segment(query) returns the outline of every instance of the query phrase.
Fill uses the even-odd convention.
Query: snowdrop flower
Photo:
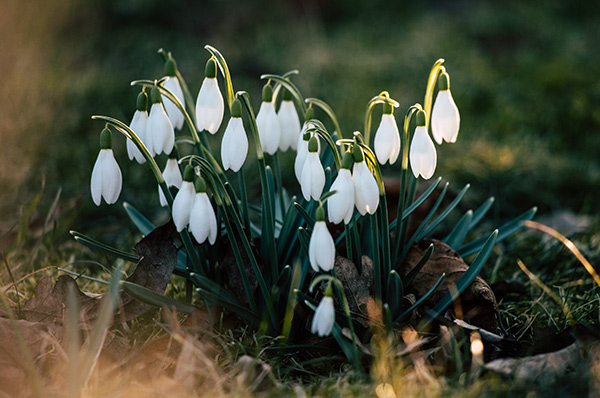
[[[285,151],[289,148],[296,151],[298,139],[301,129],[300,123],[296,109],[292,100],[292,96],[288,89],[284,89],[283,98],[277,115],[280,123],[281,133],[279,148],[281,151]]]
[[[354,193],[354,199],[357,210],[363,215],[367,213],[374,214],[377,209],[379,202],[379,191],[376,180],[366,164],[361,148],[357,145],[354,145],[353,151],[354,161],[353,171]]]
[[[91,193],[94,203],[100,207],[102,197],[108,205],[116,202],[120,194],[122,186],[122,175],[119,167],[115,159],[111,143],[111,133],[108,128],[104,128],[101,133],[100,142],[101,148],[97,159],[94,165],[91,177]]]
[[[346,225],[351,221],[354,209],[354,184],[350,170],[352,163],[352,152],[346,152],[343,157],[342,166],[336,178],[331,186],[330,191],[338,191],[327,199],[328,203],[328,218],[331,223],[339,224],[343,220]]]
[[[215,213],[208,196],[206,192],[206,183],[202,177],[198,177],[196,180],[196,191],[194,203],[189,218],[189,229],[192,234],[198,243],[203,243],[208,238],[209,243],[212,245],[215,243],[217,235],[217,225]]]
[[[264,152],[273,155],[277,150],[279,146],[281,134],[281,129],[279,120],[275,111],[274,103],[272,101],[272,87],[268,84],[263,87],[262,102],[257,115],[256,119],[261,145]]]
[[[325,223],[324,209],[320,205],[316,212],[316,220],[309,243],[309,259],[311,267],[315,272],[319,272],[319,268],[327,272],[333,268],[335,259],[335,246],[334,241]]]
[[[319,200],[325,184],[325,176],[322,164],[321,163],[318,150],[318,138],[314,136],[309,140],[308,147],[308,154],[302,170],[301,178],[300,182],[303,195],[308,202],[310,199]]]
[[[305,113],[305,121],[303,125],[301,133],[298,137],[297,148],[297,152],[294,165],[295,172],[298,182],[302,181],[301,180],[301,176],[305,160],[308,154],[308,143],[310,138],[310,134],[306,132],[310,128],[314,127],[314,125],[308,121],[314,118],[314,111],[310,106]],[[320,142],[318,142],[319,146],[319,153],[320,151]]]
[[[178,79],[176,76],[176,64],[173,58],[170,57],[165,64],[165,70],[166,80],[162,83],[162,86],[172,92],[185,109],[185,101],[182,89]],[[166,95],[162,95],[162,101],[165,107],[167,113],[174,128],[181,129],[184,123],[184,115],[178,108]]]
[[[393,107],[385,102],[381,122],[376,132],[374,143],[374,147],[375,153],[380,164],[385,164],[389,159],[389,164],[395,163],[400,153],[400,134],[393,113]]]
[[[449,76],[444,71],[440,76],[439,81],[440,89],[436,97],[431,116],[431,124],[432,134],[435,140],[438,144],[442,144],[442,139],[449,143],[456,143],[460,122],[460,117],[458,109],[452,97],[450,90]]]
[[[143,143],[145,141],[147,121],[148,121],[147,104],[147,94],[143,91],[138,94],[136,106],[136,110],[132,118],[132,120],[129,126],[140,139]],[[129,159],[131,160],[135,159],[138,163],[143,164],[146,160],[136,145],[133,140],[127,139],[126,147]]]
[[[213,134],[217,132],[222,122],[224,111],[224,101],[219,88],[216,77],[217,76],[216,63],[212,58],[207,63],[205,69],[205,76],[198,95],[196,103],[196,114],[197,124],[200,131],[205,130]]]
[[[181,172],[178,164],[177,157],[177,152],[175,148],[169,155],[169,156],[162,174],[168,187],[173,186],[180,188],[183,181]],[[168,205],[168,203],[160,186],[158,188],[160,205],[164,207]]]
[[[244,163],[248,152],[248,140],[243,125],[241,115],[241,102],[236,98],[232,103],[231,112],[231,118],[225,130],[223,137],[221,149],[221,157],[223,166],[225,170],[230,169],[235,172],[239,171]]]
[[[147,125],[145,143],[149,151],[153,156],[164,152],[166,154],[170,153],[173,149],[175,136],[173,127],[167,115],[161,102],[161,97],[159,89],[157,87],[153,87],[150,94],[152,105],[150,109],[150,113]]]
[[[416,179],[420,174],[424,179],[428,179],[432,177],[435,171],[437,160],[436,150],[433,142],[429,136],[425,122],[425,112],[421,110],[417,112],[417,126],[411,143],[409,157],[412,170]]]
[[[189,165],[185,167],[183,181],[179,190],[174,199],[172,209],[172,217],[175,225],[178,232],[181,232],[189,223],[191,211],[194,204],[195,196],[196,195],[193,181],[194,175],[194,170],[192,166]]]
[[[321,337],[329,335],[333,328],[335,320],[335,314],[333,298],[332,297],[331,286],[329,285],[326,290],[325,295],[317,307],[312,321],[311,332],[316,333]]]

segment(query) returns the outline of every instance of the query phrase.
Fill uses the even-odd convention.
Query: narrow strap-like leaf
[[[464,240],[467,234],[470,229],[472,224],[473,212],[472,210],[468,210],[459,221],[447,237],[442,240],[444,242],[454,250],[458,249]]]
[[[123,206],[127,214],[131,220],[138,229],[143,235],[147,235],[151,232],[156,228],[154,224],[140,212],[130,204],[124,201]]]
[[[134,254],[125,252],[95,240],[87,236],[76,231],[70,231],[70,234],[80,243],[94,250],[111,256],[123,259],[123,260],[136,263],[138,260],[138,256]]]

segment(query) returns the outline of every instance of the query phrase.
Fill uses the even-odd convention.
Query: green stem
[[[433,94],[437,78],[440,72],[444,71],[444,67],[442,65],[445,59],[439,58],[434,64],[429,74],[424,102],[424,108],[426,115],[426,126],[429,126],[431,107],[432,109]]]
[[[372,98],[368,103],[365,115],[365,124],[364,135],[366,144],[370,146],[370,141],[372,118],[372,113],[375,105],[382,103],[387,103],[394,107],[398,107],[400,103],[390,98],[388,91],[383,91],[377,96]]]
[[[322,109],[328,116],[331,120],[334,125],[335,131],[337,132],[340,139],[343,139],[343,135],[337,118],[332,108],[325,102],[319,99],[315,98],[308,98],[304,101],[310,105],[314,105]]]
[[[231,77],[227,63],[225,59],[219,51],[215,48],[207,44],[204,48],[210,52],[215,59],[225,79],[226,86],[227,98],[229,108],[231,108],[232,103],[235,98]]]

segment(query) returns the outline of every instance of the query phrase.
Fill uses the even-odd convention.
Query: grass
[[[23,305],[42,276],[58,277],[60,266],[107,278],[98,267],[79,262],[83,259],[112,265],[73,242],[66,231],[76,228],[127,250],[140,238],[125,220],[120,206],[96,208],[90,203],[88,183],[101,126],[88,118],[93,114],[107,114],[129,121],[137,91],[127,85],[132,79],[158,77],[163,69],[156,51],[160,46],[172,51],[195,94],[207,54],[201,48],[207,43],[218,47],[228,59],[236,88],[250,91],[257,105],[261,74],[300,69],[296,82],[303,92],[331,103],[347,133],[362,129],[364,103],[384,89],[405,108],[422,99],[427,70],[438,57],[445,57],[462,120],[459,144],[440,147],[438,173],[450,179],[455,188],[471,182],[477,203],[491,194],[496,197],[493,216],[495,225],[538,204],[542,215],[566,209],[591,219],[584,230],[569,236],[592,264],[600,262],[600,223],[595,202],[600,192],[599,139],[600,119],[600,87],[596,69],[599,31],[597,5],[562,1],[505,2],[501,8],[492,2],[442,4],[436,1],[405,6],[371,2],[260,3],[260,7],[236,0],[227,8],[173,2],[166,11],[159,1],[92,2],[76,1],[37,2],[35,9],[10,0],[3,14],[2,36],[7,44],[0,66],[6,94],[0,104],[5,113],[0,129],[6,156],[0,158],[0,251],[0,285],[13,308]],[[142,393],[206,396],[208,387],[242,397],[249,386],[237,383],[235,362],[246,353],[271,365],[276,381],[262,395],[331,396],[372,396],[380,380],[357,375],[338,362],[299,363],[293,355],[278,356],[263,350],[267,343],[242,328],[213,336],[210,347],[216,350],[213,372],[207,375],[194,368],[178,383],[165,375],[123,387],[138,376],[124,361],[98,367],[85,394],[111,396]],[[568,307],[583,336],[596,339],[600,304],[599,288],[568,250],[538,233],[527,232],[497,247],[494,260],[483,272],[487,281],[517,280],[525,291],[506,295],[499,305],[504,325],[519,341],[533,345],[542,333],[558,340],[572,331],[559,305],[517,267],[518,258]],[[390,379],[398,396],[524,396],[533,391],[585,395],[590,384],[597,381],[598,360],[583,364],[579,376],[550,385],[512,385],[489,374],[473,382],[468,377],[469,356],[465,355],[465,371],[432,378],[400,366]],[[157,310],[120,328],[120,332],[136,347],[144,347],[168,329],[202,359],[206,348],[181,333]],[[124,168],[125,189],[122,198],[156,219],[166,219],[166,213],[155,210],[154,183],[143,168]],[[81,290],[104,293],[104,285],[79,279]],[[174,368],[190,360],[164,353]],[[181,297],[184,289],[175,282],[168,294]],[[116,143],[118,161],[124,162],[124,143]]]

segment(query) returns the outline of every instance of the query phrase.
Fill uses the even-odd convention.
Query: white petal
[[[141,111],[137,110],[132,118],[132,120],[129,126],[143,143],[145,139],[146,133],[146,129],[148,118],[148,113],[145,111]],[[141,152],[131,139],[127,139],[127,152],[130,160],[136,159],[137,162],[141,164],[145,163],[146,159],[144,157]]]
[[[311,327],[311,333],[317,333],[321,337],[329,335],[332,331],[335,320],[335,312],[334,305],[332,297],[324,296],[318,306],[314,315]]]
[[[162,94],[162,101],[165,107],[166,112],[170,119],[174,128],[179,129],[183,128],[184,119],[184,115],[170,99],[166,96]],[[168,77],[163,84],[164,88],[165,88],[172,92],[179,101],[185,109],[185,102],[183,92],[179,83],[178,79],[175,77]]]
[[[398,128],[393,114],[383,114],[381,122],[376,132],[374,144],[375,153],[380,164],[385,164],[388,160],[391,165],[397,160],[400,150],[400,137]]]
[[[337,191],[335,194],[327,199],[328,203],[328,217],[330,222],[337,224],[343,221],[347,224],[351,221],[354,208],[354,186],[350,170],[346,169],[341,169],[337,177],[331,186],[330,191]]]
[[[302,171],[308,154],[308,141],[303,140],[298,144],[297,151],[294,166],[295,172],[298,182],[301,182]]]
[[[460,122],[460,117],[458,109],[452,97],[450,90],[443,90],[438,92],[432,111],[431,122],[432,133],[434,138],[438,144],[442,144],[442,139],[450,143],[455,143],[458,134]]]
[[[180,189],[182,182],[182,175],[176,159],[169,158],[163,171],[163,177],[167,186],[174,186]],[[162,207],[167,206],[168,203],[160,186],[158,188],[159,196],[159,200]]]
[[[281,135],[279,146],[279,150],[285,151],[289,148],[296,150],[298,140],[298,136],[300,133],[301,128],[299,118],[294,105],[293,101],[282,101],[277,115],[280,121]]]
[[[357,209],[361,215],[365,215],[367,213],[374,214],[379,204],[379,193],[377,183],[374,176],[372,175],[364,161],[354,164],[353,171],[353,175],[355,199],[355,204]]]
[[[247,156],[248,150],[248,141],[241,118],[231,118],[224,133],[221,148],[221,156],[224,169],[226,170],[230,169],[235,172],[239,171],[243,165]]]
[[[308,153],[302,172],[301,179],[301,187],[304,198],[309,201],[311,197],[315,200],[319,199],[322,193],[325,182],[325,176],[318,152]]]
[[[195,196],[195,190],[193,182],[184,181],[173,202],[172,215],[173,220],[178,232],[180,232],[188,225],[192,208],[194,204]]]
[[[331,270],[333,268],[335,259],[335,244],[331,235],[324,221],[317,221],[314,226],[309,243],[309,260],[312,268],[316,273],[320,269],[327,271]]]
[[[159,102],[152,105],[147,125],[146,133],[147,147],[151,154],[156,155],[163,153],[169,154],[173,148],[175,135],[173,127],[163,107]]]
[[[102,167],[101,167],[103,155],[105,150],[100,150],[99,154],[97,158],[92,171],[90,188],[93,201],[99,207],[101,203],[102,191]]]
[[[216,217],[213,209],[207,194],[205,193],[196,193],[195,201],[190,215],[189,228],[198,243],[203,243],[208,238],[210,245],[215,244],[217,228],[216,221]]]
[[[437,160],[437,155],[435,147],[424,126],[420,126],[415,129],[415,133],[411,144],[409,157],[413,174],[417,179],[420,174],[424,179],[428,179],[432,177],[435,171]]]
[[[196,107],[196,115],[199,131],[206,130],[213,134],[217,132],[222,122],[224,111],[224,101],[219,88],[216,78],[205,78],[203,82],[197,98]]]
[[[260,139],[263,151],[268,154],[272,155],[278,150],[281,134],[281,129],[278,117],[275,111],[274,104],[271,102],[262,102],[257,115],[256,120]]]
[[[112,204],[116,202],[120,194],[122,187],[122,174],[114,156],[112,149],[104,149],[105,153],[101,161],[102,173],[102,194],[107,204]]]

